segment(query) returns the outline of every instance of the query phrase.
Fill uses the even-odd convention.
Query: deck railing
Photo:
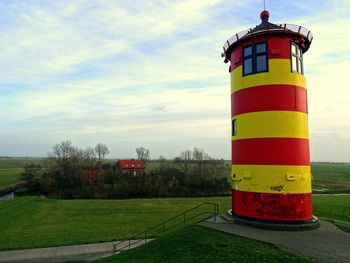
[[[281,28],[274,28],[268,29],[264,28],[263,30],[259,31],[253,31],[253,28],[247,29],[236,34],[229,38],[225,43],[223,49],[224,49],[224,53],[222,54],[226,54],[227,49],[233,44],[244,37],[262,32],[279,31],[296,33],[308,39],[311,44],[313,37],[311,31],[304,27],[298,25],[288,24],[276,24]]]

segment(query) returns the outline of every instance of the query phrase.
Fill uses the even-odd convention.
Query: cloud
[[[45,155],[48,150],[47,146],[68,138],[82,147],[102,141],[110,145],[114,156],[127,156],[133,154],[133,148],[141,144],[150,147],[155,156],[162,155],[173,157],[182,149],[198,146],[203,147],[214,156],[230,159],[230,97],[228,65],[223,63],[220,55],[224,41],[235,33],[259,23],[258,16],[262,6],[256,6],[256,1],[201,1],[197,0],[177,1],[156,0],[152,1],[65,1],[13,1],[0,4],[4,13],[0,26],[2,50],[0,54],[0,104],[1,132],[0,155],[19,154]],[[301,24],[311,29],[315,37],[310,50],[305,56],[306,74],[308,78],[311,132],[317,138],[335,131],[340,141],[348,142],[346,138],[350,134],[347,98],[346,77],[349,66],[349,52],[347,48],[349,33],[338,25],[349,24],[349,3],[341,1],[315,5],[315,0],[307,3],[282,1],[270,2],[272,22],[288,22]],[[6,137],[13,145],[12,149],[3,146]],[[41,140],[40,148],[32,145],[32,140]],[[296,10],[296,12],[285,12],[286,8]],[[317,151],[325,152],[324,148],[317,147]],[[344,160],[342,153],[335,157]],[[22,143],[16,143],[17,138],[21,138]]]

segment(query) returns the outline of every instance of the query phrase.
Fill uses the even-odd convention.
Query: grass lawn
[[[0,168],[0,188],[17,182],[21,180],[20,175],[22,171],[22,168]]]
[[[201,202],[208,201],[219,203],[222,212],[226,211],[230,205],[230,197],[204,198],[179,198],[157,199],[99,200],[66,200],[44,199],[36,196],[30,197],[26,196],[0,202],[0,250],[4,250],[62,245],[89,243],[123,239],[183,212]]]
[[[79,244],[123,239],[183,212],[188,209],[204,201],[219,203],[221,212],[226,212],[230,207],[231,197],[199,198],[175,198],[151,199],[105,200],[65,200],[47,199],[36,196],[24,196],[0,202],[0,250],[20,249],[24,248],[45,247],[60,245]],[[350,223],[350,214],[341,215],[342,209],[350,205],[350,196],[314,196],[314,211],[317,216],[335,219]]]
[[[350,195],[340,196],[319,195],[317,196],[313,196],[313,213],[320,218],[324,218],[331,219],[341,228],[346,231],[350,232]]]
[[[278,262],[301,263],[314,262],[308,259],[280,249],[275,246],[262,242],[219,232],[199,226],[189,226],[170,234],[163,236],[156,240],[147,244],[134,249],[130,251],[125,251],[118,255],[94,261],[95,263],[128,262],[142,263],[151,262],[165,262],[169,263],[184,262],[201,262],[205,263],[220,262],[267,262],[271,263]]]

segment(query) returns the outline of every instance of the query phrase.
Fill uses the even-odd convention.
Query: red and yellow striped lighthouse
[[[311,173],[310,168],[308,118],[306,81],[304,76],[303,55],[309,48],[313,38],[312,33],[302,26],[286,24],[273,24],[269,22],[269,12],[265,10],[261,13],[262,23],[255,27],[236,34],[225,43],[223,55],[226,63],[230,61],[231,89],[232,143],[232,213],[237,216],[258,220],[293,222],[304,222],[312,219]]]

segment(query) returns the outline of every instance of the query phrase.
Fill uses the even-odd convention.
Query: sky
[[[67,140],[82,148],[102,142],[108,146],[113,158],[135,158],[135,147],[144,146],[150,150],[152,159],[162,156],[169,158],[177,157],[182,150],[203,147],[212,157],[230,159],[230,118],[230,79],[228,67],[220,56],[224,42],[236,33],[261,23],[259,16],[263,8],[263,0],[172,0],[135,0],[131,1],[115,0],[62,0],[58,1],[24,0],[0,1],[0,156],[46,156],[54,144]],[[318,161],[350,162],[350,88],[348,76],[350,67],[350,29],[350,0],[316,1],[266,0],[266,7],[270,12],[270,22],[302,25],[312,31],[314,39],[309,50],[304,56],[305,75],[308,83],[308,90],[311,160]]]

